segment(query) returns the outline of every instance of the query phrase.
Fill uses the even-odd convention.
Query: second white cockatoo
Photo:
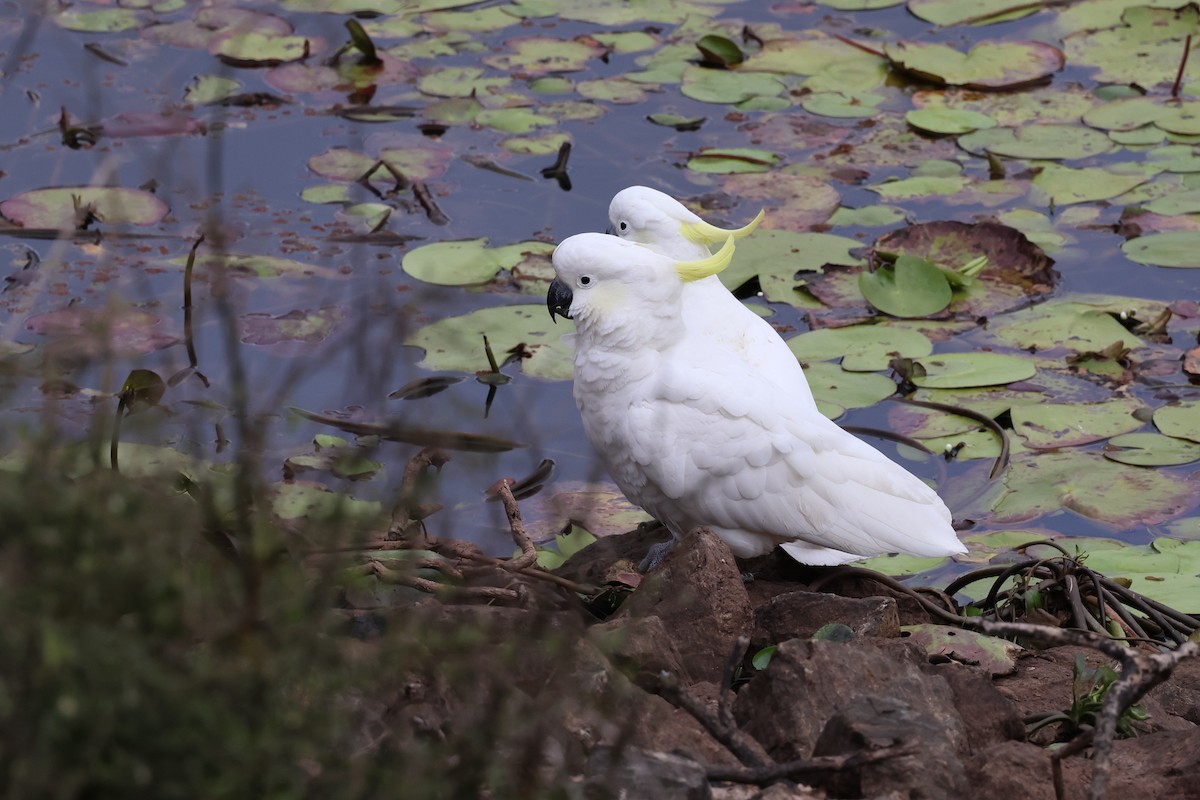
[[[770,324],[740,301],[727,289],[715,274],[686,284],[683,290],[681,306],[684,323],[714,343],[738,355],[759,372],[779,384],[781,389],[798,404],[815,408],[815,401],[799,361]],[[610,232],[625,240],[641,244],[660,254],[682,261],[703,259],[710,255],[710,247],[722,244],[729,236],[739,239],[753,232],[765,217],[763,212],[741,229],[725,230],[709,224],[669,195],[646,186],[632,186],[617,193],[609,205]]]
[[[749,360],[726,348],[719,348],[687,322],[682,307],[687,287],[714,275],[728,264],[735,246],[730,236],[718,254],[690,262],[675,260],[638,244],[596,232],[564,239],[552,255],[556,276],[546,296],[550,313],[575,320],[574,394],[588,438],[624,495],[666,525],[677,540],[696,526],[708,526],[741,558],[767,553],[778,543],[803,564],[832,565],[891,551],[935,557],[965,552],[952,527],[950,513],[936,493],[923,482],[819,413],[815,406],[786,395]]]

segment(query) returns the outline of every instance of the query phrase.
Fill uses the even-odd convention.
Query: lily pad
[[[862,373],[848,372],[837,365],[824,362],[816,362],[809,365],[805,370],[806,377],[817,401],[843,409],[870,407],[895,393],[897,385],[890,379],[877,373]]]
[[[425,282],[444,286],[465,285],[484,283],[492,279],[503,269],[511,270],[532,254],[548,259],[555,246],[542,242],[527,242],[495,248],[486,248],[487,238],[435,243],[416,248],[405,255],[401,266],[407,274]]]
[[[1034,448],[1056,448],[1082,445],[1137,430],[1145,424],[1132,415],[1143,405],[1134,399],[1115,398],[1106,402],[1094,404],[1064,404],[1050,403],[1015,407],[1011,411],[1014,432],[1023,438],[1027,446]]]
[[[1033,180],[1033,184],[1043,192],[1056,206],[1110,199],[1122,194],[1150,180],[1150,176],[1143,174],[1119,174],[1104,168],[1094,167],[1075,169],[1059,165],[1049,164]]]
[[[976,130],[994,128],[997,123],[992,117],[979,112],[963,109],[956,109],[944,108],[924,108],[907,111],[905,118],[908,123],[918,129],[937,134],[950,135],[968,133]]]
[[[914,376],[913,383],[922,388],[963,388],[1002,385],[1031,378],[1036,374],[1036,369],[1030,360],[1006,354],[987,352],[970,353],[950,353],[915,359],[925,371],[924,376]]]
[[[1121,246],[1122,251],[1129,259],[1138,263],[1173,268],[1200,268],[1200,231],[1179,231],[1141,236],[1127,241]]]
[[[1064,510],[1126,530],[1143,525],[1154,525],[1180,515],[1194,507],[1200,499],[1200,480],[1116,463],[1100,454],[1074,449],[1061,451],[1033,452],[1015,457],[1003,477],[1003,490],[991,504],[993,519],[999,522],[1021,521]]]
[[[1127,8],[1122,15],[1120,24],[1097,30],[1093,22],[1087,30],[1066,36],[1063,40],[1064,47],[1073,65],[1097,67],[1094,79],[1119,84],[1134,84],[1150,89],[1173,82],[1178,73],[1181,53],[1187,36],[1200,34],[1200,9],[1192,5],[1179,4],[1179,8],[1153,8],[1142,6]],[[1193,83],[1198,75],[1195,64],[1189,63],[1183,81]]]
[[[1186,613],[1200,612],[1200,541],[1185,542],[1164,537],[1156,539],[1148,545],[1088,552],[1086,564],[1109,577],[1129,578],[1132,590]]]
[[[605,52],[603,48],[582,38],[564,40],[546,36],[536,36],[511,40],[505,44],[512,51],[483,58],[484,63],[505,71],[521,72],[530,75],[540,75],[578,71],[583,69],[591,59],[600,57]]]
[[[0,203],[0,211],[6,218],[23,227],[68,230],[76,229],[80,225],[88,207],[94,209],[94,215],[100,223],[113,225],[128,224],[146,226],[158,223],[169,211],[168,206],[153,194],[142,190],[118,187],[62,187],[25,192]]]
[[[1190,441],[1154,433],[1132,433],[1112,438],[1103,450],[1105,457],[1120,463],[1138,466],[1176,466],[1200,461],[1200,444]]]
[[[314,344],[325,340],[345,318],[345,310],[335,305],[316,309],[294,310],[283,315],[273,316],[263,313],[244,314],[239,320],[239,339],[245,343],[266,346],[291,342]]]
[[[1043,80],[1061,69],[1065,63],[1062,51],[1048,44],[1034,41],[1018,42],[985,41],[976,45],[965,54],[947,45],[910,42],[897,42],[884,45],[884,52],[896,68],[937,83],[983,90],[1013,89]]]
[[[952,290],[944,272],[926,259],[905,255],[898,258],[894,265],[884,265],[871,272],[860,272],[858,279],[859,287],[868,302],[877,309],[890,315],[905,318],[929,316],[945,309],[952,299]]]
[[[777,154],[764,150],[752,148],[703,148],[687,162],[688,168],[696,172],[725,174],[734,173],[759,173],[768,171],[781,160]]]
[[[520,344],[529,357],[521,360],[526,374],[555,379],[569,379],[572,372],[572,349],[561,338],[575,329],[568,319],[553,324],[543,304],[483,308],[465,315],[443,319],[420,328],[405,339],[406,345],[424,348],[425,355],[418,365],[429,370],[475,372],[490,369],[481,337],[486,334],[498,359]]]
[[[819,329],[788,339],[788,346],[801,362],[841,359],[842,369],[849,371],[875,372],[887,369],[889,362],[895,355],[918,358],[932,353],[932,342],[919,331],[882,324]]]
[[[1016,655],[1024,650],[1020,645],[1003,639],[956,627],[930,624],[902,625],[902,634],[924,649],[929,657],[938,657],[981,668],[994,676],[1007,675],[1016,671]]]
[[[709,69],[701,67],[690,67],[683,73],[681,91],[686,97],[703,102],[719,104],[731,104],[740,102],[756,96],[773,96],[781,94],[787,89],[786,85],[775,76],[763,73]]]
[[[1178,403],[1162,407],[1156,410],[1153,417],[1154,425],[1165,435],[1200,443],[1200,401],[1183,401]]]
[[[805,233],[777,230],[762,230],[739,242],[733,264],[720,274],[722,280],[732,291],[752,277],[757,276],[764,294],[771,301],[791,302],[794,298],[793,288],[797,282],[796,274],[804,272],[819,272],[827,263],[853,266],[863,264],[862,260],[849,253],[862,245],[860,241],[830,234]]]
[[[1105,133],[1077,125],[1061,124],[1031,124],[1016,128],[995,128],[975,131],[959,138],[958,143],[963,149],[975,154],[992,153],[996,155],[1014,158],[1047,160],[1080,159],[1102,154],[1115,149],[1115,144]]]
[[[1120,312],[1136,311],[1139,318],[1150,320],[1155,317],[1155,303],[1114,296],[1094,295],[1067,295],[1027,309],[1020,310],[994,321],[990,328],[992,334],[1003,341],[1021,348],[1035,348],[1040,351],[1067,350],[1077,352],[1100,351],[1118,341],[1135,346],[1140,343],[1140,338],[1125,328],[1113,315]]]

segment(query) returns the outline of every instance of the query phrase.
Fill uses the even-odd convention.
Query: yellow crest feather
[[[704,259],[692,261],[677,262],[675,268],[680,277],[686,282],[698,280],[720,272],[730,265],[735,248],[734,235],[728,235],[724,244],[718,252]]]
[[[761,210],[758,214],[750,223],[740,228],[732,230],[722,229],[703,221],[680,223],[680,230],[683,236],[690,241],[698,244],[711,245],[722,241],[727,237],[731,236],[737,239],[747,236],[759,226],[765,217],[765,210]]]

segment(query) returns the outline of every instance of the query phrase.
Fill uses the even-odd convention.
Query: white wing
[[[775,544],[795,539],[810,563],[838,563],[859,556],[898,551],[919,555],[944,555],[965,551],[950,525],[950,513],[934,491],[872,447],[839,428],[812,408],[803,407],[742,363],[693,339],[664,354],[659,372],[629,409],[630,457],[641,469],[645,482],[634,499],[680,534],[700,523],[715,528],[740,556],[766,552]]]

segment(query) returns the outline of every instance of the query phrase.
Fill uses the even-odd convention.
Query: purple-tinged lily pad
[[[0,214],[18,225],[27,228],[70,230],[76,229],[81,210],[91,205],[100,223],[113,224],[154,225],[164,218],[170,209],[154,194],[138,189],[115,187],[63,187],[35,190],[21,194],[0,203]]]
[[[1035,41],[1014,42],[986,41],[976,45],[965,54],[947,45],[910,42],[898,42],[885,45],[884,51],[897,69],[937,83],[979,90],[1008,90],[1030,85],[1047,79],[1062,68],[1065,62],[1063,52],[1052,45]]]
[[[244,314],[239,320],[239,339],[247,344],[266,345],[295,342],[313,344],[324,341],[345,318],[346,312],[342,307],[329,306],[316,309],[297,309],[276,317],[263,313]]]
[[[88,359],[101,358],[112,355],[129,356],[143,355],[177,343],[178,337],[157,330],[163,319],[152,313],[138,309],[89,308],[81,306],[73,306],[29,317],[25,327],[32,332],[57,339],[60,346],[68,351],[71,357]]]

